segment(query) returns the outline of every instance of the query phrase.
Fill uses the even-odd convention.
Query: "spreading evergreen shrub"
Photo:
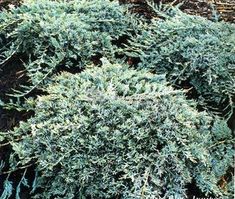
[[[233,149],[231,132],[225,123],[218,118],[213,118],[205,112],[197,112],[195,108],[196,104],[192,101],[187,101],[183,91],[175,90],[167,84],[164,76],[152,74],[145,70],[136,71],[123,66],[111,64],[107,62],[100,68],[90,68],[79,74],[72,74],[64,72],[52,79],[44,88],[48,95],[40,96],[34,101],[30,100],[26,103],[35,110],[35,115],[26,122],[21,122],[20,126],[7,136],[14,150],[10,159],[13,170],[20,166],[26,166],[34,163],[37,175],[33,185],[35,192],[34,198],[92,198],[96,199],[103,198],[124,198],[129,199],[148,198],[154,199],[162,197],[169,198],[186,198],[188,184],[194,180],[203,193],[226,197],[226,193],[219,187],[217,183],[232,163]],[[6,179],[5,193],[10,193],[11,184]]]
[[[85,64],[90,63],[93,58],[97,55],[102,55],[108,57],[113,57],[118,46],[113,45],[112,41],[129,32],[133,25],[133,21],[128,13],[126,8],[119,6],[118,1],[100,0],[73,0],[67,1],[35,0],[27,1],[18,8],[0,12],[0,63],[1,67],[9,61],[20,57],[24,63],[28,75],[34,87],[26,89],[25,93],[29,92],[39,84],[60,65],[71,67],[75,67],[83,68]]]
[[[181,87],[192,87],[196,90],[196,94],[200,103],[205,103],[217,111],[223,112],[223,107],[227,113],[234,105],[232,99],[235,95],[235,25],[223,22],[213,22],[201,17],[188,15],[176,9],[168,9],[165,11],[161,11],[157,8],[152,7],[162,19],[153,19],[151,23],[142,28],[138,36],[133,37],[128,46],[127,54],[131,56],[140,58],[141,62],[139,65],[140,68],[148,68],[158,73],[166,73],[169,81],[175,85]]]

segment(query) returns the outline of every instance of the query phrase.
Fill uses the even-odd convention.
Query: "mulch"
[[[160,3],[167,4],[176,5],[180,3],[181,4],[180,9],[188,14],[202,16],[211,19],[214,17],[214,13],[215,13],[219,16],[220,20],[223,20],[229,22],[235,23],[235,0],[154,0],[152,1],[158,4]],[[121,4],[129,4],[133,5],[132,11],[136,13],[138,13],[145,16],[149,18],[151,18],[152,14],[150,9],[149,9],[147,5],[146,0],[119,0]]]

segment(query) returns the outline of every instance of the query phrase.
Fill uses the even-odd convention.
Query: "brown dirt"
[[[219,15],[222,20],[235,23],[235,0],[153,0],[153,2],[158,3],[170,4],[175,5],[182,3],[180,7],[181,10],[189,14],[202,16],[212,20],[213,16],[213,9]],[[121,4],[130,4],[134,5],[133,11],[146,16],[149,18],[151,16],[151,12],[147,5],[146,0],[119,0]]]
[[[21,0],[0,0],[0,10],[4,9],[8,9],[10,5],[11,6],[19,6],[21,2]]]
[[[5,65],[0,66],[0,99],[5,102],[8,102],[9,96],[6,94],[12,93],[12,89],[18,89],[20,85],[25,84],[28,80],[28,78],[26,77],[24,69],[21,61],[19,60],[14,59],[9,63]],[[9,130],[16,126],[21,119],[26,117],[27,113],[20,112],[16,111],[11,111],[3,109],[0,106],[0,130],[3,131]]]
[[[6,94],[12,93],[12,89],[19,89],[19,86],[23,84],[23,85],[27,84],[28,80],[22,62],[18,59],[14,58],[14,59],[9,61],[6,65],[0,65],[0,99],[5,102],[9,102],[9,96]],[[33,113],[31,112],[21,112],[14,110],[6,110],[0,107],[0,131],[8,133],[7,131],[12,129],[19,124],[20,121],[23,121],[30,117]],[[4,161],[5,165],[3,169],[3,173],[4,172],[8,171],[10,167],[9,166],[8,162],[11,152],[11,148],[9,144],[8,146],[4,140],[0,145],[4,145],[0,147],[0,160]],[[13,182],[14,189],[20,180],[24,170],[18,170],[17,172],[13,172],[10,176],[9,180]],[[29,194],[30,190],[23,187],[21,195],[21,199],[28,199],[30,198]],[[7,176],[7,174],[0,174],[0,189],[0,196],[3,189],[3,183]],[[31,182],[34,177],[33,167],[28,170],[27,174],[27,178],[31,180],[28,181]],[[13,198],[13,196],[9,198]],[[15,196],[15,189],[14,194]]]

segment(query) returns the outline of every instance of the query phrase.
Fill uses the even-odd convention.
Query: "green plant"
[[[101,67],[90,68],[79,74],[62,73],[49,81],[43,88],[48,95],[38,96],[36,100],[26,102],[36,113],[26,122],[21,122],[20,126],[16,128],[2,139],[7,139],[12,146],[13,152],[10,161],[13,170],[20,166],[24,168],[34,163],[37,175],[33,186],[35,190],[40,189],[32,198],[97,198],[107,198],[116,197],[132,199],[169,197],[184,198],[187,192],[186,186],[194,180],[199,188],[205,193],[226,198],[226,194],[221,190],[217,184],[221,176],[225,174],[227,169],[231,165],[234,151],[231,132],[225,122],[216,117],[211,117],[205,112],[197,112],[195,108],[195,102],[186,100],[185,91],[175,90],[166,82],[164,76],[151,74],[145,69],[137,71],[124,66],[111,64],[107,62]],[[6,179],[6,185],[10,186]]]
[[[132,30],[134,25],[132,18],[128,13],[126,8],[118,5],[118,1],[100,0],[83,0],[79,1],[75,0],[65,1],[32,0],[26,2],[18,8],[0,12],[0,66],[7,64],[9,60],[13,60],[17,58],[22,58],[32,86],[28,88],[22,93],[18,94],[18,96],[26,95],[40,84],[60,66],[84,68],[84,65],[91,62],[97,55],[109,57],[113,57],[117,47],[112,42]]]
[[[140,58],[141,61],[139,65],[140,68],[148,68],[158,73],[166,73],[168,81],[176,86],[181,88],[185,86],[194,88],[198,97],[198,102],[203,104],[205,103],[216,112],[225,112],[230,113],[234,105],[235,91],[235,25],[223,22],[213,22],[201,17],[188,15],[177,9],[166,9],[163,11],[152,6],[153,10],[164,19],[153,19],[150,24],[142,27],[139,34],[131,39],[127,49],[127,55]]]

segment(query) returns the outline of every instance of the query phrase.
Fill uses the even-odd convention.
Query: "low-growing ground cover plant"
[[[35,112],[34,116],[7,134],[0,136],[1,140],[9,141],[13,149],[10,161],[12,171],[19,167],[35,164],[37,174],[33,186],[35,192],[33,198],[92,198],[96,199],[107,198],[119,198],[132,199],[145,198],[152,199],[164,197],[185,198],[187,193],[186,185],[194,181],[203,193],[226,198],[226,191],[220,188],[217,183],[231,165],[234,151],[231,132],[225,122],[216,117],[212,117],[205,112],[196,112],[196,103],[185,99],[184,91],[173,89],[165,80],[164,75],[154,75],[143,69],[138,71],[119,65],[111,64],[106,60],[101,68],[93,67],[79,74],[73,74],[64,72],[54,78],[43,87],[47,95],[38,96],[37,99],[26,102]],[[7,198],[11,193],[11,183],[6,179],[4,193]],[[28,183],[23,176],[18,188]]]
[[[234,105],[235,91],[235,25],[223,22],[213,22],[201,17],[188,15],[176,9],[168,9],[164,12],[152,7],[162,19],[152,19],[151,23],[146,26],[146,28],[142,27],[139,36],[133,38],[128,46],[128,55],[134,57],[138,57],[141,61],[139,65],[140,68],[148,68],[158,73],[166,73],[169,81],[173,84],[181,88],[185,86],[194,88],[200,104],[206,103],[213,111],[230,113]]]
[[[109,57],[113,57],[117,47],[112,42],[132,30],[134,25],[132,18],[128,13],[126,7],[119,6],[118,1],[100,0],[83,0],[79,1],[75,0],[65,1],[32,0],[26,1],[18,8],[0,12],[0,67],[2,68],[11,60],[21,56],[33,87],[27,88],[23,95],[28,93],[39,84],[43,82],[49,74],[51,74],[59,66],[84,68],[84,65],[91,62],[93,58],[99,55]]]

